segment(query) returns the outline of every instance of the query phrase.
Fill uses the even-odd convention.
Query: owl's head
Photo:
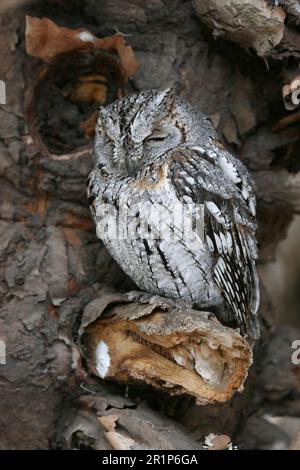
[[[132,175],[141,168],[160,157],[166,152],[177,147],[201,144],[205,140],[210,139],[214,136],[215,132],[210,122],[200,111],[196,110],[188,103],[176,94],[173,88],[163,90],[150,90],[141,92],[137,94],[132,94],[105,107],[100,108],[99,117],[96,127],[95,156],[96,162],[104,166],[109,171],[121,172],[128,175]]]

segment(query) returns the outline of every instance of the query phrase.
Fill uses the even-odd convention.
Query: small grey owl
[[[257,256],[255,212],[255,199],[252,179],[243,164],[223,148],[209,119],[176,94],[172,88],[165,90],[151,90],[131,95],[100,109],[96,130],[95,155],[95,168],[90,175],[88,185],[88,195],[98,234],[113,257],[141,290],[183,301],[190,306],[215,313],[221,322],[233,327],[239,327],[241,332],[254,339],[260,337],[256,313],[259,305],[259,286],[255,266]],[[124,227],[128,230],[124,237]]]

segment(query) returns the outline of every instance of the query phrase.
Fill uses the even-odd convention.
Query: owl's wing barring
[[[222,293],[226,304],[232,313],[232,318],[239,326],[243,334],[248,333],[253,338],[259,338],[259,329],[256,316],[259,303],[259,287],[255,264],[257,256],[257,249],[255,235],[255,199],[252,180],[241,163],[231,157],[226,151],[216,152],[196,147],[175,150],[167,157],[168,167],[168,179],[175,190],[178,198],[184,202],[191,202],[204,205],[204,226],[205,242],[215,259],[214,272],[214,281]]]

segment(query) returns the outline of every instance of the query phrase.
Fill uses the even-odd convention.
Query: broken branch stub
[[[92,372],[100,377],[122,381],[146,383],[172,394],[188,394],[194,396],[199,404],[229,401],[235,391],[241,391],[252,361],[252,353],[248,342],[235,330],[221,325],[211,313],[201,312],[177,305],[173,302],[156,296],[152,297],[135,299],[131,296],[124,296],[124,302],[118,301],[107,306],[103,315],[94,322],[95,312],[92,321],[85,330],[82,339],[86,354],[88,366]],[[91,315],[91,304],[86,308]],[[103,313],[99,310],[98,317]]]
[[[266,56],[270,55],[283,38],[284,32],[284,23],[286,15],[282,8],[273,6],[264,0],[192,0],[197,14],[201,20],[212,30],[215,37],[220,36],[237,43],[246,48],[252,47],[259,56]]]

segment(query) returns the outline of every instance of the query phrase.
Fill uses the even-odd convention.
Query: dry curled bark
[[[7,105],[1,106],[0,151],[1,200],[0,211],[1,294],[0,337],[7,342],[7,365],[0,365],[0,428],[0,448],[47,448],[51,447],[110,448],[123,445],[133,448],[200,448],[205,436],[217,432],[228,434],[244,448],[272,446],[280,432],[266,440],[266,415],[300,416],[299,369],[291,365],[289,353],[291,341],[300,335],[293,327],[273,329],[276,321],[272,313],[272,299],[263,291],[261,311],[263,339],[254,352],[254,364],[244,392],[225,404],[198,406],[193,399],[173,397],[149,387],[129,386],[130,400],[124,398],[125,385],[113,385],[92,376],[83,360],[79,334],[83,312],[92,301],[104,302],[103,288],[128,291],[134,288],[96,238],[85,195],[85,180],[92,166],[90,147],[54,158],[37,148],[29,132],[24,107],[24,95],[42,62],[25,55],[25,16],[46,17],[65,27],[86,28],[98,37],[112,36],[117,30],[127,34],[126,41],[132,46],[141,66],[127,86],[127,90],[169,86],[171,82],[180,85],[182,94],[203,109],[213,120],[225,145],[236,151],[252,172],[257,185],[259,214],[260,264],[273,259],[277,243],[284,238],[294,214],[300,213],[300,182],[298,157],[299,129],[297,118],[287,125],[281,122],[288,114],[282,103],[282,80],[274,80],[287,68],[280,59],[287,55],[292,59],[298,55],[294,18],[288,16],[282,42],[274,48],[268,61],[269,70],[262,59],[220,38],[214,40],[195,12],[191,2],[152,0],[142,3],[137,0],[68,1],[31,2],[1,15],[0,45],[2,53],[1,78],[7,82]],[[66,109],[53,108],[52,117],[60,116]],[[290,436],[280,434],[281,441],[288,445]],[[280,366],[272,369],[274,354]],[[163,423],[167,433],[160,431]]]
[[[79,400],[75,401],[66,416],[58,424],[56,443],[56,447],[67,449],[80,449],[89,448],[99,450],[111,449],[120,450],[139,450],[146,449],[163,450],[167,449],[172,450],[198,450],[202,449],[201,444],[197,443],[190,432],[186,432],[180,424],[175,426],[173,422],[159,413],[155,413],[144,404],[137,406],[135,402],[127,398],[122,397],[97,386],[95,394],[82,395]]]

